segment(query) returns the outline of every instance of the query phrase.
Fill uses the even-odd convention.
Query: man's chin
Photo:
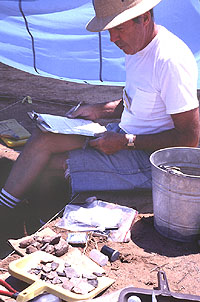
[[[126,46],[122,47],[124,46],[120,46],[116,44],[116,46],[126,54],[129,55],[133,54],[133,50],[132,52],[131,50],[126,48]]]
[[[122,49],[123,52],[128,55],[132,55],[133,53],[125,49]]]
[[[133,55],[137,53],[134,51],[123,49],[123,52],[128,55]]]
[[[126,47],[122,47],[120,48],[125,54],[130,55],[134,54],[132,50],[131,52],[131,49],[127,49]]]

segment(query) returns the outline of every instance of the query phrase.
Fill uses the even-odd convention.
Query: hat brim
[[[94,32],[98,32],[112,28],[118,26],[118,25],[137,17],[141,15],[150,10],[158,4],[161,0],[155,0],[149,1],[151,0],[147,0],[141,2],[135,6],[124,11],[122,13],[109,16],[102,18],[94,17],[87,23],[86,28],[89,31]]]

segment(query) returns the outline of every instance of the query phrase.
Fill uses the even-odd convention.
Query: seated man
[[[197,94],[197,78],[198,74],[195,60],[189,48],[177,37],[161,26],[155,25],[152,8],[162,0],[94,0],[94,6],[96,15],[87,25],[88,31],[97,31],[108,30],[110,34],[110,40],[116,44],[126,55],[126,83],[123,95],[123,99],[106,103],[80,106],[71,116],[94,120],[101,118],[120,118],[120,124],[108,125],[108,131],[91,140],[79,135],[63,135],[48,133],[42,133],[38,128],[25,146],[23,151],[17,160],[0,194],[0,207],[1,217],[6,218],[20,202],[36,179],[47,165],[60,164],[64,168],[64,162],[56,161],[59,154],[66,152],[66,169],[65,176],[70,175],[72,193],[91,190],[131,190],[135,188],[151,188],[151,168],[149,157],[152,151],[163,148],[178,146],[197,147],[199,140],[199,114]]]

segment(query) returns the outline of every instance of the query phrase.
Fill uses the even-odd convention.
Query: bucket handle
[[[162,294],[171,295],[167,279],[166,275],[164,271],[159,271],[157,275],[158,281],[158,286],[161,291]]]

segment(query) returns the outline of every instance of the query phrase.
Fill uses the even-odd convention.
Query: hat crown
[[[154,7],[162,0],[93,0],[95,15],[88,23],[86,26],[87,30],[97,32],[115,27],[120,24],[137,17],[152,9]]]
[[[94,7],[97,18],[104,18],[108,16],[119,14],[130,8],[131,8],[144,1],[145,0],[94,0]]]

